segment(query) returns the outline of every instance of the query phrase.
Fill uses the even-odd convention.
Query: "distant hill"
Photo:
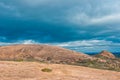
[[[104,50],[95,56],[98,57],[96,56],[101,57],[114,59],[116,58],[114,54],[108,51]]]
[[[35,45],[31,44],[33,45],[20,45],[4,46],[0,47],[0,60],[19,60],[17,61],[24,60],[35,60],[43,62],[47,62],[58,63],[73,63],[77,61],[79,61],[85,59],[91,58],[91,57],[85,54],[76,52],[71,50],[65,49],[60,47],[45,45]]]

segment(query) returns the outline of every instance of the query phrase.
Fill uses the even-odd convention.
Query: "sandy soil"
[[[56,64],[48,64],[33,62],[16,62],[0,61],[0,80],[120,80],[120,72],[111,71],[105,70],[94,69],[85,67],[77,66],[68,65]],[[47,73],[49,72],[43,72],[40,70],[44,68],[50,68],[54,71]]]

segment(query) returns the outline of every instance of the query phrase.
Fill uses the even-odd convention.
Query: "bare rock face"
[[[59,47],[46,45],[35,45],[31,44],[33,45],[20,45],[4,46],[0,47],[0,60],[34,60],[46,62],[61,63],[73,63],[77,61],[90,58],[91,57],[85,54],[81,53],[80,53],[70,50]]]
[[[120,80],[120,72],[110,71],[106,70],[96,69],[86,67],[78,66],[67,65],[57,64],[48,64],[50,65],[46,64],[33,62],[20,62],[4,61],[0,61],[0,80]],[[47,68],[52,70],[52,72],[46,72],[40,71],[45,68],[46,68],[47,66]]]
[[[115,59],[116,58],[115,55],[114,55],[111,53],[105,50],[103,51],[97,55],[100,56],[108,58]]]

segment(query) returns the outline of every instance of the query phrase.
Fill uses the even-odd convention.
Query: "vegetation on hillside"
[[[79,61],[74,65],[77,65],[89,67],[93,68],[102,69],[110,70],[119,71],[120,73],[120,59],[118,58],[113,59],[100,56],[100,57],[93,60],[87,59],[83,61]]]

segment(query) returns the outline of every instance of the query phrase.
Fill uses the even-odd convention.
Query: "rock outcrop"
[[[103,51],[96,55],[96,56],[109,58],[114,59],[116,58],[115,55],[112,54],[112,53],[105,50]]]

